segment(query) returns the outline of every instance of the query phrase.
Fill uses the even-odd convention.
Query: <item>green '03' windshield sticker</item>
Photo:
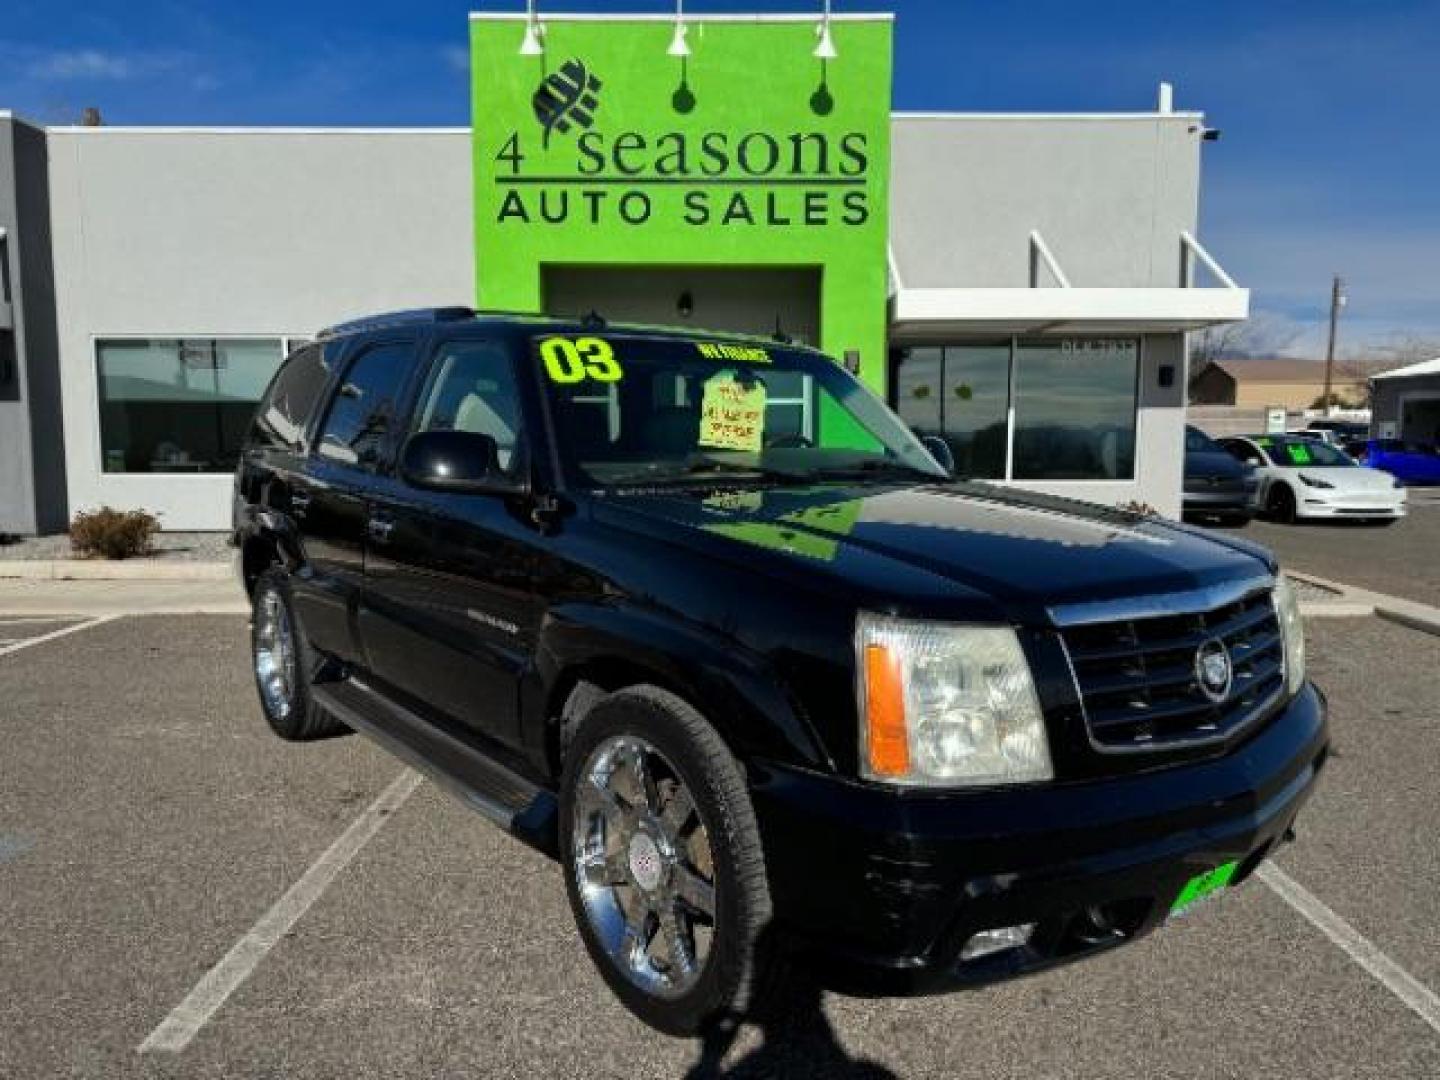
[[[615,382],[621,379],[623,372],[610,342],[601,338],[589,336],[574,339],[556,336],[540,342],[539,351],[547,375],[551,381],[562,384],[573,384],[589,379],[602,382]]]

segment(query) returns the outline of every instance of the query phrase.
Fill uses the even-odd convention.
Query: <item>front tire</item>
[[[588,711],[567,751],[560,800],[560,845],[570,905],[586,947],[613,992],[640,1020],[669,1035],[692,1036],[718,1021],[757,1012],[776,989],[783,964],[768,929],[772,912],[758,828],[740,767],[714,728],[687,702],[659,688],[637,687],[609,695]]]
[[[286,741],[309,741],[348,733],[349,729],[314,703],[309,688],[320,659],[305,640],[295,613],[289,577],[280,567],[272,567],[260,575],[254,588],[251,627],[252,666],[265,718],[274,732]]]
[[[1287,484],[1278,484],[1271,490],[1267,502],[1269,513],[1273,520],[1283,524],[1295,524],[1297,520],[1297,509],[1296,496]]]

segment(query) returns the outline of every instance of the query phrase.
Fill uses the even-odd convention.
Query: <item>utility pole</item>
[[[1325,370],[1323,394],[1322,398],[1325,415],[1331,415],[1333,408],[1331,397],[1332,389],[1334,360],[1339,311],[1346,303],[1343,279],[1337,274],[1333,279],[1330,310],[1329,331]]]

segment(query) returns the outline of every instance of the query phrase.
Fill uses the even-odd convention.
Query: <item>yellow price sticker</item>
[[[582,337],[575,339],[564,337],[550,337],[541,342],[539,349],[548,377],[558,384],[574,384],[589,379],[602,382],[616,382],[622,378],[623,372],[610,343],[599,337]]]
[[[700,447],[757,452],[763,450],[767,397],[765,386],[756,380],[747,385],[726,372],[711,378],[704,385],[698,441]]]

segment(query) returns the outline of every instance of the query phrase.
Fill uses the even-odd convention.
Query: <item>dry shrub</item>
[[[159,521],[154,515],[140,510],[120,511],[105,506],[95,511],[77,513],[70,524],[69,533],[72,549],[83,556],[120,559],[151,554],[154,534],[159,530]]]

